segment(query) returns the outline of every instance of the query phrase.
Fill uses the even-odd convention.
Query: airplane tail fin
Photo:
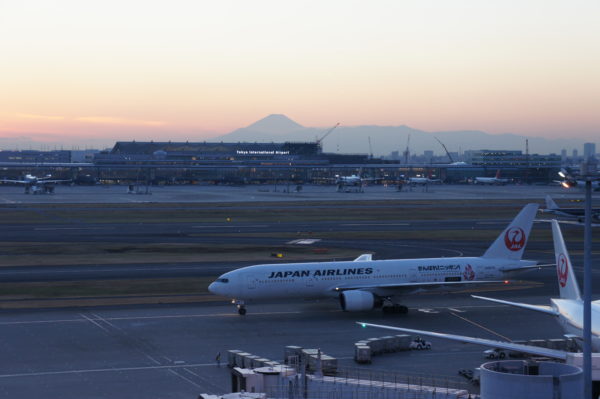
[[[546,209],[550,210],[559,208],[555,201],[549,196],[551,195],[548,195],[545,197]]]
[[[495,177],[497,179],[501,178],[500,177],[500,169],[497,169]]]
[[[482,257],[489,258],[500,258],[514,260],[520,260],[524,252],[532,225],[539,205],[532,203],[525,206],[502,233],[497,238],[487,250]]]
[[[559,285],[560,297],[564,299],[574,299],[581,300],[580,290],[575,276],[568,252],[558,223],[556,220],[552,220],[552,227],[557,273],[558,281]]]

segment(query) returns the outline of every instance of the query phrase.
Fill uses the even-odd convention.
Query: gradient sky
[[[346,126],[363,124],[406,125],[422,130],[481,130],[491,133],[514,133],[552,138],[569,136],[596,141],[600,133],[600,1],[507,0],[435,1],[420,0],[368,1],[270,1],[0,0],[0,138],[6,142],[13,138],[81,146],[125,140],[206,139],[248,125],[271,113],[283,113],[304,126],[330,126],[339,121]]]

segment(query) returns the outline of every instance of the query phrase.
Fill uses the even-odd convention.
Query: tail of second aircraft
[[[514,260],[519,260],[522,258],[536,213],[538,208],[538,204],[531,203],[526,205],[509,225],[497,238],[484,254],[483,257],[488,258],[498,258]]]
[[[547,195],[545,198],[546,208],[548,210],[552,210],[557,209],[559,208],[555,201],[549,196],[551,195]]]
[[[560,297],[564,299],[572,299],[581,300],[581,297],[578,284],[576,280],[571,261],[558,223],[556,220],[552,220],[552,229],[553,235],[557,274],[560,293]]]

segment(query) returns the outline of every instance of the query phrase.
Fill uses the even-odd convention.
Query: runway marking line
[[[81,313],[79,315],[85,319],[90,322],[94,325],[101,329],[107,333],[109,333],[109,330],[92,319]]]
[[[270,226],[268,225],[251,225],[237,224],[235,225],[230,225],[200,226],[201,225],[196,226],[192,226],[192,228],[200,229],[209,228],[266,228]]]
[[[163,364],[148,353],[141,346],[135,338],[132,339],[126,331],[98,315],[93,313],[90,314],[96,319],[93,320],[98,320],[106,324],[115,330],[119,332],[122,336],[126,337],[134,342],[134,349],[143,355],[152,362],[158,365]],[[106,330],[110,335],[110,331]],[[92,321],[92,319],[89,320]]]
[[[434,314],[440,313],[441,312],[432,308],[419,308],[418,311],[420,312]]]
[[[410,223],[346,223],[344,224],[340,224],[340,226],[410,226]]]
[[[128,367],[114,368],[92,369],[66,370],[22,373],[6,374],[0,374],[0,378],[29,377],[55,375],[78,374],[90,373],[109,372],[139,371],[149,370],[176,369],[188,367],[215,367],[215,362],[210,363],[201,363],[182,365],[166,365],[148,366]]]
[[[511,339],[484,326],[480,324],[458,315],[452,312],[450,312],[450,314],[469,323],[486,331],[503,339],[509,342],[513,342],[512,341]]]
[[[113,230],[116,228],[112,227],[37,227],[39,228],[34,228],[34,231],[45,231],[64,230]]]
[[[230,317],[241,317],[236,313],[215,313],[213,314],[197,314],[171,315],[149,316],[112,317],[103,318],[105,320],[142,320],[165,319],[188,318]],[[19,321],[8,321],[0,322],[0,326],[37,324],[62,323],[83,323],[81,322],[91,321],[87,319],[58,319],[54,320],[41,320]],[[304,313],[301,311],[290,311],[286,312],[268,312],[252,313],[252,315],[273,315],[296,314]],[[481,308],[492,308],[503,307],[507,305],[468,305],[460,307],[465,309],[472,308],[476,309]],[[425,308],[434,310],[438,314],[439,310],[448,309],[447,307],[441,307],[437,308]],[[338,310],[332,310],[328,313],[336,313],[341,312]],[[418,311],[420,308],[409,308]]]
[[[203,389],[203,387],[197,384],[193,381],[186,377],[178,373],[174,370],[170,369],[168,371],[172,374],[176,376],[193,385],[199,389]]]
[[[213,384],[209,379],[200,375],[196,373],[195,373],[187,368],[184,368],[184,371],[196,377],[202,381],[204,383],[211,386],[215,389],[216,392],[220,392],[222,389],[222,388],[218,386]]]

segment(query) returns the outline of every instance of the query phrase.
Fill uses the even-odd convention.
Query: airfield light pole
[[[591,255],[591,236],[592,180],[598,177],[596,163],[588,161],[581,164],[581,174],[585,181],[585,209],[584,242],[584,293],[583,316],[583,362],[584,384],[584,397],[587,399],[592,399],[592,342],[591,327],[592,323],[591,312],[592,282]]]

